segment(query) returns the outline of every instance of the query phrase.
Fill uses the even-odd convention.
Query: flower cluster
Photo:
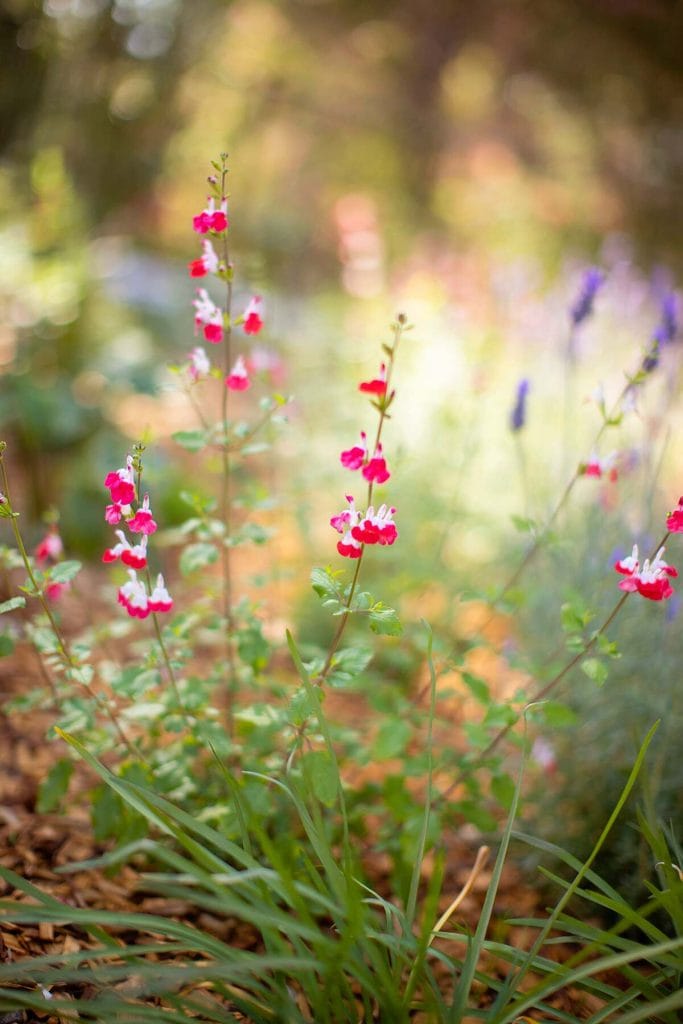
[[[634,544],[631,555],[617,561],[614,566],[616,571],[626,577],[619,584],[621,590],[628,592],[637,592],[648,599],[657,601],[669,599],[675,593],[669,580],[678,576],[677,570],[662,559],[665,549],[662,545],[653,559],[646,559],[640,566],[638,546]],[[683,495],[679,500],[677,507],[669,514],[666,521],[667,535],[673,533],[683,533]]]
[[[357,508],[353,496],[346,495],[347,507],[330,518],[330,524],[342,537],[337,543],[337,550],[342,556],[353,559],[360,559],[365,545],[392,545],[399,535],[393,519],[396,509],[383,503],[376,509],[372,501],[373,487],[387,482],[391,475],[388,469],[380,438],[387,411],[395,396],[395,392],[389,390],[392,366],[400,333],[405,324],[405,318],[399,318],[395,328],[396,332],[394,346],[383,346],[389,357],[389,363],[382,363],[376,376],[359,384],[357,389],[371,397],[371,403],[379,414],[379,422],[374,443],[369,447],[366,431],[360,431],[360,442],[341,452],[340,460],[343,467],[352,471],[358,471],[368,484],[367,508],[364,512]]]
[[[619,584],[620,589],[627,592],[637,592],[648,599],[657,601],[667,599],[673,595],[674,591],[669,582],[669,577],[678,577],[678,571],[663,560],[664,547],[660,548],[653,560],[645,559],[641,568],[639,561],[638,546],[634,544],[631,556],[615,562],[614,569],[626,577]]]
[[[105,521],[111,525],[124,524],[130,534],[139,535],[139,539],[130,540],[122,527],[114,531],[118,542],[103,552],[102,561],[106,563],[122,562],[128,569],[129,580],[119,589],[118,600],[131,616],[143,619],[151,613],[171,611],[173,602],[165,586],[163,576],[159,574],[154,588],[149,580],[150,595],[144,582],[138,578],[137,571],[148,569],[147,554],[148,537],[158,530],[150,505],[149,495],[145,494],[142,503],[135,508],[137,493],[135,478],[135,459],[129,454],[125,466],[107,474],[103,485],[109,490],[111,501],[105,511]]]
[[[342,556],[354,559],[360,557],[364,544],[393,545],[398,535],[393,519],[396,509],[383,503],[376,512],[372,504],[364,513],[356,508],[353,496],[346,495],[348,506],[330,519],[330,525],[343,535],[337,544],[337,550]]]
[[[217,194],[208,198],[206,207],[193,218],[193,228],[202,238],[202,255],[188,264],[189,274],[193,279],[213,276],[228,283],[233,275],[228,256],[227,234],[229,229],[228,206],[227,197],[218,194],[219,185],[213,176],[209,180]],[[263,327],[262,300],[260,296],[253,296],[240,316],[232,320],[228,301],[226,310],[215,303],[206,288],[200,286],[193,301],[194,309],[195,335],[200,332],[205,342],[218,346],[233,327],[241,325],[246,335],[257,335]],[[191,384],[205,378],[211,371],[211,363],[204,349],[197,345],[188,355],[186,370]],[[229,390],[243,391],[251,387],[248,366],[243,355],[238,355],[233,365],[224,376],[224,383]]]

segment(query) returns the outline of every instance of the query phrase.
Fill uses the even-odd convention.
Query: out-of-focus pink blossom
[[[679,500],[677,508],[673,510],[667,518],[666,525],[668,531],[672,533],[683,532],[683,496]]]
[[[211,367],[210,361],[205,351],[201,346],[196,346],[188,355],[188,363],[187,372],[192,382],[196,382],[209,374]]]
[[[197,297],[192,301],[195,308],[195,329],[202,327],[205,339],[212,344],[220,343],[223,339],[223,312],[210,298],[206,290],[200,287],[197,291]]]
[[[149,610],[153,612],[167,612],[171,610],[173,606],[173,601],[164,583],[164,577],[160,573],[157,577],[156,585],[149,598],[148,603]]]
[[[250,386],[250,381],[244,360],[240,354],[236,360],[233,367],[225,382],[228,389],[235,391],[246,391]]]
[[[149,495],[145,494],[142,504],[133,517],[127,521],[127,526],[132,533],[141,533],[147,535],[154,533],[157,529],[157,524],[154,519],[150,508]]]
[[[254,296],[248,304],[243,315],[243,327],[245,334],[254,335],[259,333],[263,327],[262,308],[263,304],[261,296]]]
[[[378,375],[374,378],[368,381],[363,382],[358,386],[361,392],[382,396],[386,395],[387,385],[387,370],[386,365],[382,362]]]
[[[104,484],[110,491],[112,503],[124,506],[129,505],[135,500],[135,491],[133,461],[132,456],[127,456],[126,466],[115,471],[108,473],[105,479]]]
[[[35,549],[34,554],[36,563],[40,567],[51,561],[57,561],[61,556],[63,552],[63,542],[57,531],[56,527],[51,527]]]
[[[390,478],[390,474],[386,466],[386,462],[382,454],[382,445],[378,444],[372,457],[362,469],[362,475],[368,482],[381,484],[385,482]]]
[[[142,540],[137,545],[131,546],[121,530],[116,530],[116,535],[119,539],[119,543],[105,551],[102,556],[102,561],[106,563],[112,563],[119,559],[126,565],[133,569],[141,569],[146,567],[147,563],[146,553],[147,545],[147,536],[143,536]]]
[[[677,570],[663,561],[664,547],[660,548],[655,557],[652,561],[646,559],[641,569],[639,566],[637,545],[633,547],[632,557],[616,562],[615,567],[616,571],[623,574],[626,578],[620,582],[619,587],[626,592],[637,592],[642,596],[650,600],[657,601],[665,600],[671,597],[674,591],[669,582],[669,577],[674,578],[678,576]]]
[[[188,264],[190,276],[195,278],[217,273],[219,266],[219,259],[209,239],[204,239],[202,243],[203,252],[201,258],[192,261]]]
[[[224,232],[228,228],[229,224],[227,213],[227,199],[223,199],[219,208],[215,208],[215,199],[209,196],[207,206],[200,214],[193,217],[193,229],[200,234],[205,234],[211,231],[218,233]]]

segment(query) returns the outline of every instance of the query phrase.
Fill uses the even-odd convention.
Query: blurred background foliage
[[[38,521],[58,504],[68,551],[95,554],[103,542],[101,479],[135,438],[148,439],[151,477],[171,513],[189,465],[179,462],[167,436],[186,422],[189,408],[165,370],[192,346],[191,285],[184,265],[197,255],[190,217],[200,210],[209,162],[222,148],[231,152],[231,225],[239,302],[256,290],[267,296],[267,345],[278,346],[288,368],[284,389],[295,393],[291,429],[268,479],[286,485],[291,507],[278,517],[291,570],[332,557],[334,539],[326,524],[349,485],[336,453],[354,443],[366,412],[354,384],[375,369],[378,346],[394,313],[403,309],[416,326],[399,359],[397,412],[387,436],[402,542],[392,550],[392,580],[376,581],[382,595],[457,632],[464,588],[491,591],[526,542],[511,527],[510,515],[544,517],[601,423],[591,396],[602,381],[610,403],[638,366],[681,268],[680,221],[683,148],[680,46],[683,6],[672,0],[236,0],[3,0],[0,4],[0,421],[17,469],[15,502]],[[630,453],[627,473],[615,487],[585,480],[556,540],[534,574],[535,596],[520,602],[510,628],[510,656],[542,661],[561,637],[559,609],[571,591],[606,609],[615,595],[609,554],[643,536],[682,489],[678,355],[670,353],[611,447]],[[674,698],[681,656],[679,633],[658,621],[640,629],[635,613],[621,628],[624,649],[640,638],[608,690],[577,688],[582,735],[600,763],[611,737],[611,765],[626,763],[644,729]],[[589,263],[608,274],[592,320],[580,330],[570,420],[562,424],[570,307]],[[565,811],[580,823],[587,792],[595,802],[595,763],[574,764],[571,737],[565,744]],[[512,438],[507,425],[516,382],[531,378],[528,436]],[[301,629],[313,641],[330,630],[307,597],[299,597]],[[680,795],[680,756],[660,789]],[[606,788],[595,817],[602,822],[615,790]],[[653,665],[662,689],[651,697]]]

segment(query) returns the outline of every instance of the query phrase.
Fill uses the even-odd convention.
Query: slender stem
[[[350,613],[351,603],[354,595],[360,572],[360,568],[365,548],[365,544],[361,548],[361,553],[359,557],[356,561],[355,571],[346,601],[345,609],[340,617],[339,624],[331,642],[323,668],[317,677],[313,680],[317,685],[321,685],[326,679],[332,665],[332,661],[343,635]]]
[[[181,711],[187,727],[191,729],[191,723],[183,702],[180,692],[177,679],[170,659],[160,626],[157,613],[153,611],[152,619],[157,640],[164,662],[179,710]],[[151,577],[148,569],[148,584],[151,593],[152,586]]]
[[[632,592],[626,590],[600,626],[585,643],[583,647],[578,651],[552,679],[532,695],[525,707],[535,704],[545,699],[549,694],[555,690],[575,666],[581,662],[590,652],[618,615]],[[517,723],[521,716],[519,716],[504,726],[495,734],[487,746],[482,750],[468,767],[470,771],[483,763],[486,759],[499,745]],[[438,803],[446,799],[450,794],[464,779],[464,771],[460,773],[444,792],[437,798]],[[671,533],[667,532],[650,557],[651,561],[657,553],[665,544]]]
[[[232,636],[234,631],[231,550],[230,543],[232,524],[232,508],[228,405],[228,392],[227,381],[232,363],[231,343],[232,337],[232,313],[233,279],[227,229],[222,236],[222,258],[225,270],[224,346],[223,355],[224,383],[221,404],[222,435],[221,442],[222,477],[220,500],[221,517],[224,527],[223,543],[221,547],[222,591],[222,608],[225,627],[225,643],[227,667],[228,697],[227,724],[229,736],[234,735],[234,704],[237,687],[237,675]],[[226,164],[227,155],[223,155],[220,188],[221,199],[225,197],[228,172]]]

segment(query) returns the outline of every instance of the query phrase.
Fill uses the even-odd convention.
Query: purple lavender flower
[[[510,428],[512,432],[517,432],[522,429],[525,424],[526,414],[526,401],[530,386],[529,380],[525,378],[519,381],[517,388],[515,404],[510,415]]]
[[[577,326],[587,319],[592,313],[595,296],[605,280],[605,275],[598,267],[590,267],[584,272],[580,292],[574,304],[570,310],[570,317],[574,325]]]
[[[661,316],[660,321],[655,330],[653,336],[653,341],[657,343],[665,345],[674,341],[678,331],[677,302],[675,292],[668,292],[663,297],[661,301]]]

